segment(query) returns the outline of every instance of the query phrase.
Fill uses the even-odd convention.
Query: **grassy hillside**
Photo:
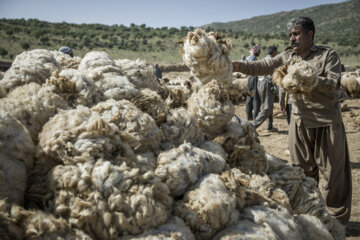
[[[39,48],[52,50],[59,49],[63,44],[72,47],[75,55],[82,57],[88,52],[92,50],[106,51],[109,55],[115,59],[123,58],[134,59],[140,58],[152,63],[181,63],[182,59],[178,51],[179,47],[176,42],[186,36],[187,32],[193,31],[195,27],[167,28],[149,28],[145,24],[139,25],[132,24],[128,26],[121,25],[83,24],[53,23],[32,19],[28,20],[20,19],[0,19],[0,60],[11,61],[19,54],[24,51]],[[265,57],[267,46],[276,45],[280,51],[284,50],[289,43],[285,26],[286,22],[294,16],[305,15],[312,17],[315,21],[317,27],[316,34],[316,44],[321,45],[325,44],[335,49],[339,54],[343,63],[352,67],[359,65],[360,53],[360,31],[358,27],[360,19],[358,11],[360,0],[354,0],[339,4],[325,5],[302,10],[281,13],[228,23],[214,23],[203,27],[209,31],[215,30],[232,39],[233,45],[231,56],[233,60],[238,60],[243,55],[248,55],[250,47],[255,44],[261,44],[263,50],[260,58]]]

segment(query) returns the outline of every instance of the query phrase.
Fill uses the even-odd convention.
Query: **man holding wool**
[[[306,17],[299,17],[291,19],[287,26],[292,47],[273,58],[250,62],[233,62],[234,71],[256,76],[270,74],[277,68],[284,65],[289,65],[288,74],[290,73],[290,68],[294,63],[303,61],[311,67],[313,75],[307,79],[315,79],[312,89],[304,90],[306,78],[298,79],[298,73],[290,76],[292,83],[284,82],[289,80],[289,75],[283,78],[284,90],[291,92],[294,97],[292,101],[292,113],[289,131],[289,149],[292,164],[302,167],[306,175],[319,181],[319,170],[327,182],[323,192],[327,207],[330,213],[345,225],[349,220],[351,211],[352,183],[349,154],[346,135],[342,119],[339,100],[336,96],[336,90],[340,87],[341,73],[341,63],[338,55],[332,48],[314,45],[315,26],[312,20]]]

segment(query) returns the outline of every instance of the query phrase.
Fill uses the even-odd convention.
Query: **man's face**
[[[304,53],[311,48],[312,44],[313,40],[312,42],[313,31],[308,31],[308,33],[305,33],[302,28],[301,26],[296,26],[289,31],[289,35],[291,43],[291,45],[295,52],[301,55],[303,53]]]

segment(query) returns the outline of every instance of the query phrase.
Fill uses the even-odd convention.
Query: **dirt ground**
[[[360,240],[360,126],[357,126],[354,121],[355,117],[360,115],[360,99],[349,99],[344,102],[348,107],[348,109],[342,113],[348,141],[352,172],[352,187],[353,191],[352,196],[352,210],[351,217],[346,229],[346,240],[353,240],[357,239]],[[278,129],[278,132],[274,132],[268,133],[266,130],[266,121],[257,130],[261,144],[263,145],[267,153],[271,154],[279,158],[289,161],[291,157],[284,151],[287,149],[288,137],[288,125],[286,120],[286,116],[281,113],[274,117],[273,126]],[[245,107],[245,103],[241,103],[236,106],[236,114],[242,118],[246,119]],[[186,78],[190,76],[190,73],[178,73],[172,72],[170,73],[165,73],[164,77],[172,78],[179,77]],[[274,109],[274,114],[279,113],[279,105],[275,102]]]

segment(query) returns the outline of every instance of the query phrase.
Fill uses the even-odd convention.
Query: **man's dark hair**
[[[271,46],[269,47],[268,47],[267,51],[268,55],[271,55],[273,51],[277,51],[277,47],[275,46]]]
[[[296,17],[292,19],[288,22],[287,26],[288,32],[296,26],[300,25],[305,33],[308,33],[309,31],[313,31],[313,35],[312,39],[314,40],[315,30],[315,26],[313,20],[307,17],[299,16],[301,17]]]

